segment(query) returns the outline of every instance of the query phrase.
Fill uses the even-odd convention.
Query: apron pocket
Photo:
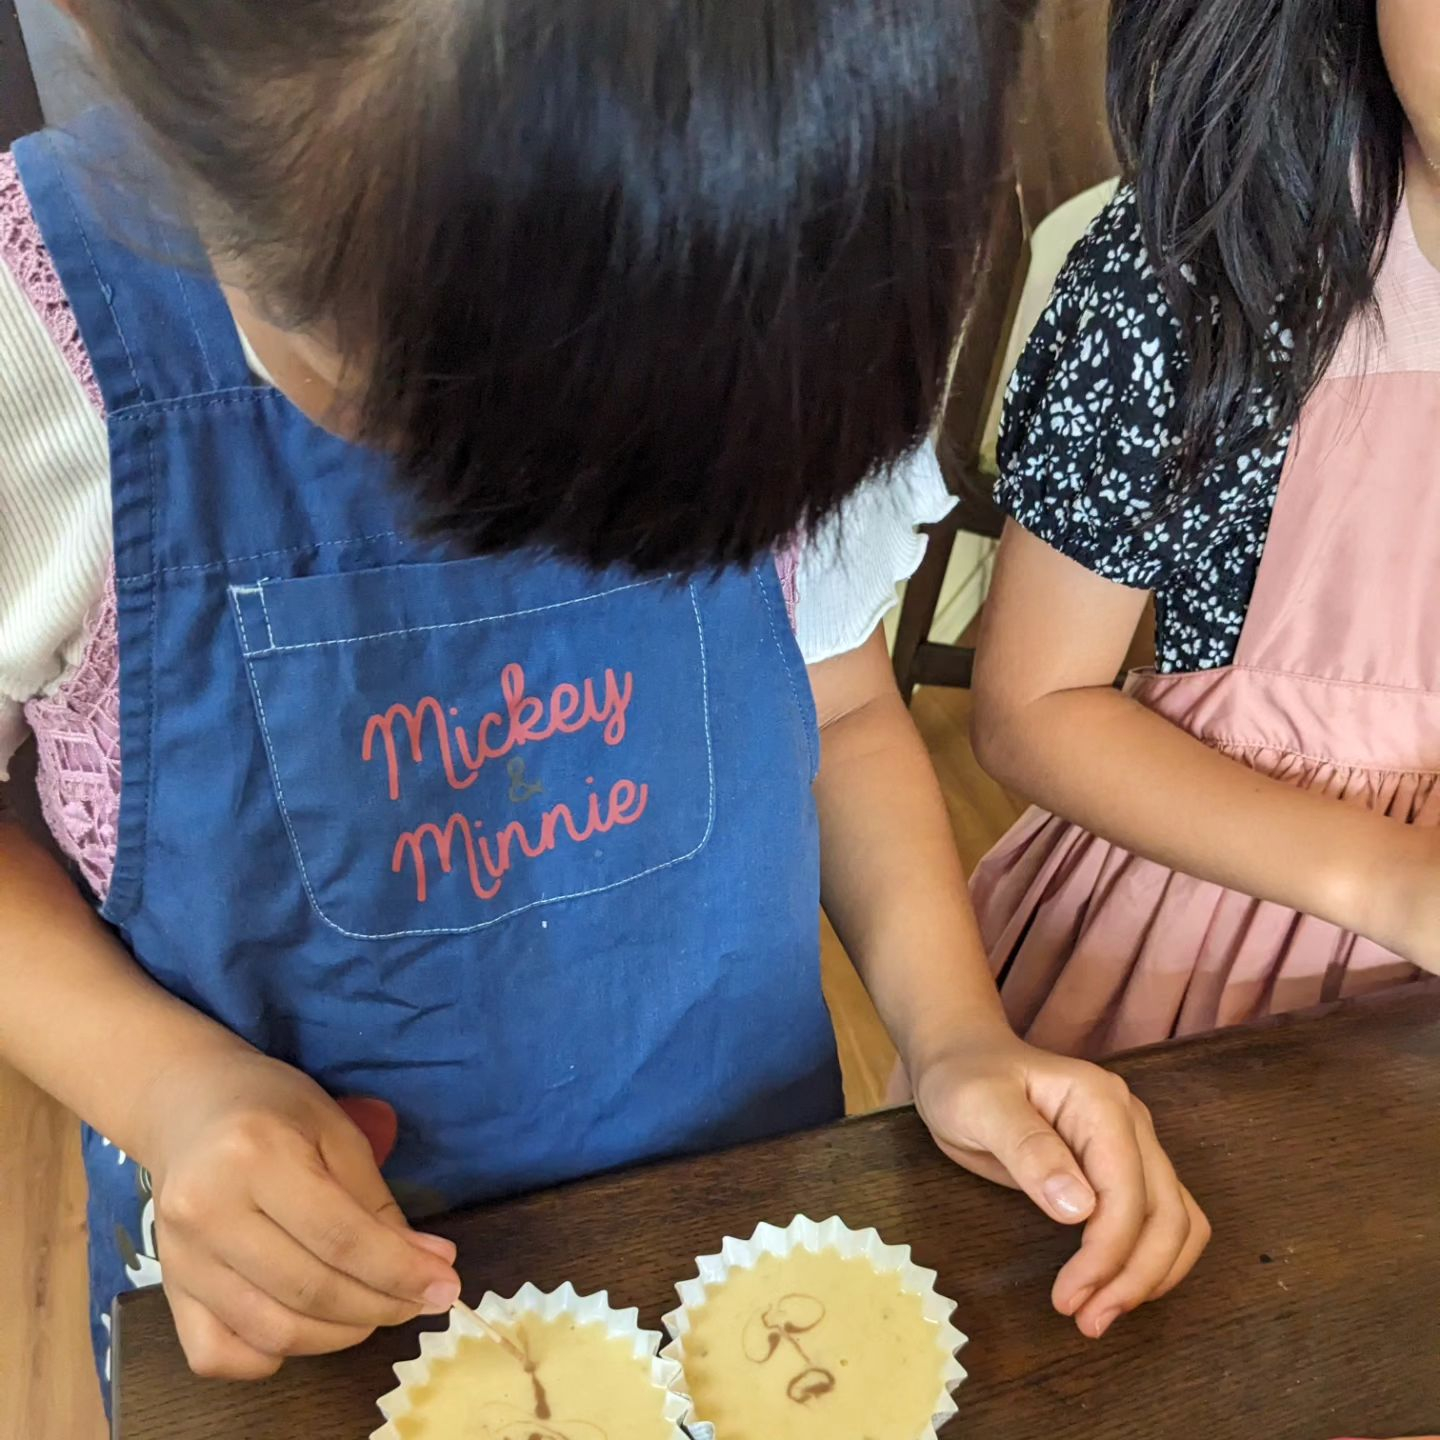
[[[470,932],[541,907],[604,893],[699,855],[714,828],[715,786],[701,589],[672,581],[589,576],[549,562],[482,558],[231,586],[230,596],[276,793],[306,894],[325,923],[357,940]]]

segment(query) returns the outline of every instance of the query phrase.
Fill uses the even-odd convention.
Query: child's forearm
[[[121,1147],[143,1157],[147,1152],[147,1115],[157,1113],[151,1102],[163,1074],[171,1067],[244,1046],[241,1041],[154,985],[93,914],[61,867],[15,824],[0,819],[0,988],[6,999],[0,1010],[0,1055]]]
[[[811,672],[825,737],[817,795],[821,826],[824,901],[906,1063],[920,1113],[944,1153],[976,1174],[1022,1189],[1056,1221],[1085,1227],[1084,1242],[1056,1280],[1054,1303],[1089,1336],[1101,1337],[1120,1314],[1165,1292],[1191,1269],[1209,1237],[1208,1223],[1165,1156],[1148,1113],[1118,1081],[1091,1066],[1035,1051],[1012,1035],[986,964],[942,796],[929,757],[894,685],[882,637]]]
[[[1052,692],[1021,705],[992,708],[982,702],[974,728],[983,766],[1003,783],[1104,838],[1179,871],[1333,922],[1395,948],[1403,947],[1408,918],[1402,899],[1419,868],[1435,864],[1428,833],[1319,792],[1304,791],[1264,775],[1226,756],[1117,691],[1107,688]]]
[[[967,1030],[1005,1025],[1002,1009],[985,962],[946,808],[926,749],[893,683],[882,642],[837,663],[866,669],[871,683],[862,687],[857,703],[833,716],[823,730],[822,766],[816,789],[822,836],[822,888],[826,909],[908,1067],[917,1072],[932,1053],[949,1046]]]

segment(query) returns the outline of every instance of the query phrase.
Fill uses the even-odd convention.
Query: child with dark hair
[[[963,1166],[1027,1190],[1056,1220],[1088,1227],[1055,1298],[1089,1332],[1183,1277],[1207,1233],[1138,1103],[1100,1071],[1030,1050],[1009,1032],[983,963],[933,771],[890,681],[876,599],[904,567],[874,560],[878,587],[849,596],[802,556],[799,627],[814,665],[807,677],[773,559],[798,534],[822,535],[867,476],[901,469],[856,500],[850,543],[909,557],[936,486],[926,442],[970,291],[1018,20],[994,0],[685,0],[642,6],[491,0],[73,0],[101,72],[128,107],[22,143],[0,168],[0,482],[6,759],[25,719],[38,737],[50,824],[88,881],[102,925],[61,871],[13,826],[0,826],[0,1052],[87,1119],[95,1334],[102,1357],[114,1294],[162,1274],[189,1359],[204,1373],[252,1377],[455,1301],[454,1250],[403,1219],[642,1160],[824,1122],[842,1108],[835,1048],[818,977],[817,908],[823,896],[910,1066],[935,1137]]]
[[[1129,183],[1076,251],[1012,382],[999,495],[1009,511],[979,665],[976,740],[986,767],[1041,803],[982,865],[972,887],[1011,1018],[1034,1043],[1089,1056],[1403,984],[1440,967],[1440,792],[1440,655],[1428,627],[1440,614],[1440,568],[1428,545],[1440,529],[1440,32],[1434,0],[1116,0],[1112,24],[1112,104]],[[1149,595],[1156,601],[1158,667],[1111,688]]]

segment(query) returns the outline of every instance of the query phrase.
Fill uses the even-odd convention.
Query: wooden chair
[[[8,149],[15,139],[39,128],[42,122],[40,104],[16,9],[10,0],[0,0],[0,150]]]
[[[974,308],[958,353],[949,402],[938,439],[942,465],[958,506],[946,520],[931,528],[926,558],[907,586],[896,633],[893,664],[900,689],[908,701],[919,684],[968,688],[973,674],[974,648],[932,640],[931,632],[958,538],[963,534],[995,541],[1003,528],[1003,516],[993,501],[994,462],[991,450],[997,396],[1008,375],[1008,344],[1030,266],[1030,241],[1039,223],[1066,202],[1114,176],[1118,168],[1106,123],[1104,89],[1108,0],[1041,0],[1021,73],[1009,180],[991,200],[990,250]]]

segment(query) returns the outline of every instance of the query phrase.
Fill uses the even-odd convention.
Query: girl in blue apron
[[[191,1363],[206,1373],[254,1377],[456,1300],[453,1248],[409,1227],[411,1218],[632,1163],[819,1124],[842,1113],[840,1074],[817,967],[822,833],[826,899],[900,1047],[936,1137],[963,1165],[1025,1189],[1058,1220],[1090,1227],[1055,1296],[1090,1334],[1184,1276],[1207,1234],[1141,1108],[1095,1070],[1028,1050],[1006,1028],[979,952],[939,793],[876,641],[806,677],[769,553],[922,438],[938,406],[977,235],[962,196],[984,189],[1013,35],[988,9],[935,0],[882,16],[868,0],[774,0],[747,20],[700,0],[617,18],[611,5],[534,29],[511,6],[330,4],[85,0],[74,7],[139,126],[111,111],[17,146],[20,179],[82,337],[108,419],[120,667],[121,806],[113,872],[97,926],[34,848],[4,831],[8,976],[2,1051],[87,1119],[95,1341],[104,1364],[112,1298],[162,1274]],[[399,1117],[383,1178],[356,1118]],[[163,219],[174,179],[193,232]]]

